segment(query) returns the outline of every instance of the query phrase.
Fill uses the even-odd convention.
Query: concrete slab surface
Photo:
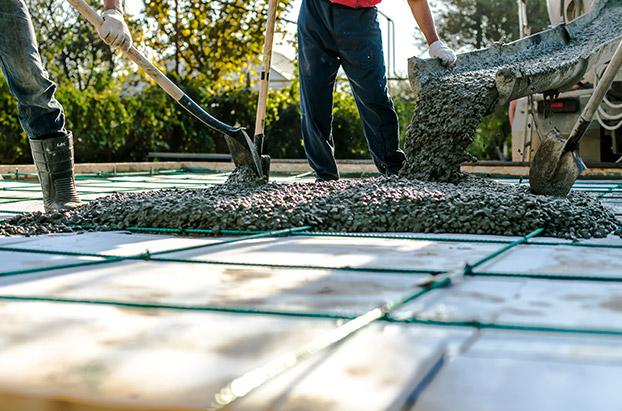
[[[621,399],[616,385],[622,376],[622,264],[622,239],[615,236],[578,242],[538,237],[503,251],[520,237],[411,233],[363,235],[309,233],[263,238],[158,235],[154,233],[122,231],[0,238],[0,411],[131,411],[189,411],[208,409],[219,391],[242,376],[280,358],[290,358],[292,366],[234,403],[230,409],[267,411],[346,410],[481,411],[615,409]],[[490,257],[461,282],[429,291],[344,340],[315,355],[295,360],[302,349],[325,338],[353,317],[423,291],[420,282],[431,272],[463,272],[466,266]],[[225,181],[227,174],[176,174],[78,178],[78,187],[89,199],[116,191],[139,191],[155,187],[200,187]],[[0,218],[41,209],[37,183],[1,181]],[[605,203],[617,208],[620,182],[613,180],[591,181],[579,181],[576,188],[602,196]],[[300,181],[285,176],[282,181]],[[588,282],[588,275],[600,277]]]

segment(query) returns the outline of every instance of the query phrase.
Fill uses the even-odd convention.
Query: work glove
[[[441,41],[442,40],[438,40],[431,44],[429,48],[429,54],[432,58],[436,58],[440,60],[441,64],[447,67],[453,66],[456,63],[457,59],[455,52]]]
[[[130,31],[125,21],[123,14],[118,10],[114,9],[104,11],[102,15],[104,22],[98,31],[101,38],[111,47],[125,51],[127,51],[131,48],[133,43]]]

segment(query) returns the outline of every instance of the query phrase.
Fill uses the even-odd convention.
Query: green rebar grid
[[[432,237],[405,234],[339,233],[311,232],[312,227],[302,227],[275,231],[215,230],[192,228],[126,227],[124,231],[143,233],[243,236],[210,243],[157,252],[126,256],[47,250],[39,250],[15,247],[0,247],[0,252],[9,252],[43,254],[93,259],[88,261],[22,270],[9,271],[0,273],[0,277],[6,277],[38,273],[49,271],[87,267],[126,261],[142,261],[190,264],[222,265],[264,268],[272,270],[284,269],[315,270],[323,270],[358,273],[371,273],[395,275],[442,275],[442,271],[423,268],[404,269],[343,267],[256,263],[241,263],[203,259],[190,259],[166,257],[167,254],[198,250],[210,247],[241,242],[248,240],[284,236],[349,237],[385,239],[396,239],[408,241],[423,241],[505,245],[500,250],[473,264],[465,266],[463,275],[469,277],[489,277],[528,278],[544,280],[593,281],[598,282],[622,282],[622,276],[614,276],[601,274],[569,275],[550,273],[521,273],[476,271],[475,269],[503,253],[519,245],[531,245],[620,249],[622,245],[565,242],[559,241],[531,240],[543,232],[541,228],[518,240],[462,237]],[[121,173],[106,175],[92,175],[83,177],[110,181],[110,177],[116,178],[150,176],[159,174],[174,175],[184,175],[185,171],[177,170],[154,173]],[[607,186],[605,192],[597,191],[604,195],[622,187],[622,184],[599,183]],[[77,226],[73,228],[89,230],[98,228],[95,226]],[[33,185],[17,186],[18,190],[32,188]],[[169,306],[165,307],[156,304],[153,308],[174,308]],[[211,307],[203,310],[222,310],[217,307]],[[22,214],[16,211],[6,211],[9,213]],[[196,183],[204,186],[204,180]],[[129,302],[117,302],[121,304],[133,304]],[[296,317],[306,314],[295,313]],[[278,315],[288,315],[292,313],[281,313]],[[184,309],[199,309],[189,307]],[[348,318],[343,316],[338,319]]]
[[[369,268],[271,264],[265,263],[241,263],[222,261],[196,260],[176,258],[157,257],[162,255],[187,251],[192,251],[257,239],[293,236],[299,233],[309,233],[310,227],[300,227],[291,229],[256,233],[226,240],[150,253],[127,256],[107,255],[91,253],[28,249],[15,247],[0,247],[0,252],[12,252],[95,258],[100,260],[0,273],[0,277],[14,276],[72,268],[87,267],[125,261],[173,262],[177,263],[240,266],[274,269],[327,270],[340,272],[379,273],[395,275],[426,275],[435,277],[443,275],[446,271],[418,269]],[[343,320],[352,319],[354,314],[344,315],[338,314],[289,312],[285,311],[209,306],[196,306],[173,304],[141,303],[111,300],[91,300],[28,296],[15,296],[1,295],[0,300],[31,301],[120,306],[132,308],[163,309],[190,311],[221,312],[240,314],[253,314],[336,319]],[[544,229],[538,229],[533,232],[508,244],[473,263],[466,264],[460,274],[465,277],[490,276],[497,276],[513,278],[530,278],[544,280],[556,280],[622,282],[622,276],[582,276],[555,274],[500,273],[478,272],[474,270],[521,245],[529,244],[531,240],[541,234]],[[466,321],[463,325],[478,328],[492,328],[496,324],[480,324]],[[399,321],[388,315],[384,320],[394,322],[402,322],[406,323],[424,321],[416,318]],[[568,332],[564,327],[548,327],[549,332]],[[615,335],[622,332],[617,330],[603,330],[603,333]],[[593,333],[596,331],[576,328],[576,333]],[[525,330],[540,331],[542,327],[536,326],[532,327],[526,326]],[[439,322],[440,325],[455,325],[455,322]],[[504,327],[513,326],[505,323]]]
[[[320,265],[305,265],[270,263],[252,263],[197,259],[165,257],[165,254],[177,253],[258,238],[275,237],[280,231],[292,237],[299,236],[316,236],[316,233],[309,231],[312,227],[305,227],[275,231],[214,230],[200,229],[153,229],[136,227],[129,230],[135,232],[178,234],[200,234],[204,235],[245,236],[239,238],[178,249],[127,256],[117,256],[105,254],[77,252],[58,250],[42,250],[27,248],[0,246],[0,252],[8,252],[55,255],[62,256],[96,258],[106,261],[88,262],[88,266],[126,260],[142,260],[156,262],[176,263],[200,265],[233,266],[270,269],[315,270],[396,275],[441,274],[443,270],[429,269],[424,267],[403,269],[399,268],[358,267],[344,266],[340,267]],[[617,245],[562,242],[531,242],[533,238],[542,233],[542,228],[518,240],[477,239],[473,238],[436,238],[402,235],[371,235],[372,238],[381,238],[398,239],[407,241],[420,240],[435,242],[466,242],[476,244],[505,244],[505,248],[510,249],[518,245],[528,245],[561,246],[595,248],[621,248]],[[605,282],[622,282],[622,275],[590,274],[581,275],[546,273],[523,273],[474,271],[472,266],[470,271],[466,273],[467,276],[525,278],[548,280],[559,280]],[[27,273],[31,273],[80,267],[82,263],[76,263],[69,266],[63,265],[29,269]],[[342,233],[318,233],[318,236],[335,236],[345,238],[369,237],[367,235]],[[5,277],[25,274],[24,269],[7,272],[0,272],[0,277]],[[92,226],[83,226],[87,229]]]
[[[272,237],[272,238],[286,236],[299,231],[311,229],[308,225],[303,227],[293,228],[281,230],[260,232],[235,238],[231,238],[211,243],[189,246],[151,253],[148,252],[135,255],[125,256],[119,256],[95,253],[31,249],[16,247],[0,247],[0,253],[5,252],[22,253],[41,254],[85,258],[95,258],[99,260],[67,264],[62,264],[44,267],[19,270],[0,272],[0,277],[7,277],[61,270],[65,269],[107,264],[130,260],[158,261],[157,256],[170,253],[175,253],[195,250],[217,246],[230,244],[257,239]],[[190,262],[193,260],[188,260],[184,262]]]
[[[461,282],[464,277],[477,275],[475,269],[490,262],[520,245],[526,244],[542,233],[544,229],[537,229],[531,233],[500,248],[474,262],[466,264],[463,269],[452,272],[432,273],[417,283],[417,288],[404,297],[391,301],[364,313],[350,313],[302,312],[264,309],[253,307],[227,307],[203,305],[144,303],[106,299],[89,299],[18,295],[0,295],[0,300],[10,302],[31,302],[121,307],[135,309],[166,310],[244,315],[265,315],[300,318],[348,321],[336,330],[345,329],[334,337],[335,331],[326,334],[324,339],[320,336],[318,345],[313,341],[301,350],[290,354],[284,358],[295,358],[295,361],[282,361],[278,359],[274,362],[275,370],[268,372],[243,395],[229,398],[225,405],[241,399],[302,361],[343,341],[373,323],[377,321],[404,324],[412,324],[441,327],[462,327],[510,331],[565,334],[596,335],[622,337],[622,329],[608,328],[569,327],[516,324],[499,322],[436,320],[411,316],[407,318],[398,318],[395,314],[398,310],[437,289],[450,286],[455,282]],[[255,239],[280,237],[308,231],[311,227],[299,228],[254,234],[212,243],[184,247],[131,257],[107,256],[113,262],[137,258],[152,261],[159,261],[154,255],[194,250]],[[2,247],[0,251],[27,252],[29,250],[6,247]],[[49,250],[36,250],[49,255],[59,253]],[[93,254],[73,252],[72,256],[92,255]],[[232,381],[244,379],[246,375],[252,375],[252,371]],[[226,392],[227,384],[221,392]],[[349,324],[358,324],[349,328]]]
[[[89,261],[0,273],[0,277],[14,276],[132,261],[167,262],[172,263],[258,267],[273,270],[284,269],[321,270],[374,273],[396,275],[427,275],[430,280],[416,289],[409,296],[382,305],[382,314],[374,317],[365,326],[377,321],[393,323],[443,327],[461,327],[526,332],[601,335],[622,337],[622,329],[610,328],[606,329],[515,324],[495,322],[434,320],[412,316],[408,318],[398,318],[394,315],[397,310],[439,288],[448,287],[455,281],[476,276],[490,277],[527,278],[546,280],[568,280],[622,282],[622,276],[542,274],[478,272],[477,268],[522,245],[558,246],[619,249],[619,245],[532,240],[543,232],[542,227],[516,240],[502,239],[437,236],[433,237],[403,234],[383,234],[363,233],[357,234],[312,232],[312,227],[307,226],[274,231],[223,230],[219,231],[196,228],[173,228],[127,227],[124,231],[144,233],[239,236],[210,243],[188,246],[162,251],[126,256],[51,250],[40,250],[16,247],[0,247],[0,253],[5,252],[41,254],[94,259]],[[407,241],[421,241],[484,244],[499,244],[501,248],[453,273],[438,270],[343,267],[250,263],[240,263],[199,259],[190,259],[166,257],[167,254],[194,251],[259,239],[285,237],[283,236],[395,239]],[[247,315],[267,315],[300,318],[310,318],[354,322],[369,314],[346,313],[302,312],[279,310],[270,310],[253,307],[226,307],[203,305],[145,303],[105,299],[87,299],[46,296],[0,295],[0,300],[10,302],[34,302],[122,307],[136,309],[166,310]],[[297,364],[292,363],[260,383],[257,387]],[[297,362],[316,352],[296,353]],[[94,226],[73,227],[87,230],[98,228]],[[342,339],[321,348],[326,349]],[[358,332],[359,327],[351,332]],[[616,189],[610,188],[609,193]]]

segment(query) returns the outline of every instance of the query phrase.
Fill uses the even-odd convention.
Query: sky
[[[396,42],[395,48],[396,52],[395,60],[396,64],[396,72],[401,76],[406,76],[407,72],[407,59],[413,56],[427,57],[426,50],[419,49],[416,45],[415,36],[421,39],[422,35],[418,29],[410,10],[406,0],[385,0],[379,5],[379,9],[395,22]],[[275,50],[280,52],[293,59],[295,58],[295,51],[282,38],[277,41]],[[300,6],[301,0],[295,0],[293,6],[288,14],[284,17],[289,20],[296,21]],[[139,13],[142,2],[126,2],[127,11],[131,14]],[[380,15],[379,19],[384,38],[385,50],[387,45],[387,20]],[[287,24],[288,38],[292,39],[295,35],[296,28],[294,24]]]

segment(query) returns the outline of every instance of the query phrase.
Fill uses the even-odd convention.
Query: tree
[[[113,51],[102,41],[89,23],[81,17],[64,0],[26,0],[31,14],[40,45],[41,54],[54,80],[60,83],[71,83],[80,90],[85,90],[91,87],[102,88],[110,80],[115,69],[115,63]],[[101,0],[88,0],[96,9],[101,7]]]
[[[518,8],[516,0],[443,0],[446,7],[441,13],[438,26],[440,35],[447,43],[456,48],[479,49],[490,46],[495,42],[507,42],[519,39]],[[550,24],[548,18],[545,0],[527,0],[528,20],[533,33],[543,30]]]
[[[217,84],[245,82],[238,74],[251,63],[257,63],[262,52],[268,0],[251,2],[240,0],[144,0],[145,6],[143,24],[147,27],[146,44],[154,51],[167,71],[173,72],[179,77],[196,78],[215,88]],[[291,0],[283,0],[279,2],[282,13],[290,5]]]

